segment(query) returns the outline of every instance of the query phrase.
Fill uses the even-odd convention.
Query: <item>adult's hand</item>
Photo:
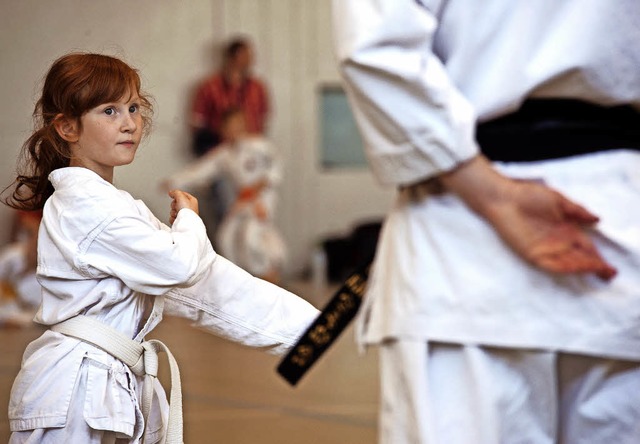
[[[474,211],[487,220],[506,243],[525,260],[537,267],[548,272],[566,274],[592,273],[604,280],[609,280],[615,276],[616,270],[601,257],[587,233],[588,228],[598,221],[598,217],[579,205],[566,198],[558,192],[541,183],[510,179],[498,173],[484,157],[478,156],[455,170],[441,176],[440,181],[444,187],[460,196]]]

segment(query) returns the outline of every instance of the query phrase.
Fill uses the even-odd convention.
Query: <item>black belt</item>
[[[622,148],[640,150],[640,111],[626,105],[606,107],[577,100],[565,99],[537,99],[524,102],[519,110],[511,114],[477,125],[476,138],[483,152],[490,160],[510,162],[524,162],[567,157],[577,155]]]
[[[365,291],[373,255],[359,265],[350,275],[299,339],[286,356],[282,359],[277,368],[277,372],[294,387],[304,375],[333,343],[344,330],[355,316],[361,304]]]

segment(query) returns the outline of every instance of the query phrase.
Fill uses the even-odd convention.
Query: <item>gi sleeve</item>
[[[154,219],[150,220],[132,212],[119,216],[96,228],[80,245],[78,259],[80,270],[89,277],[97,277],[108,275],[117,277],[133,290],[153,295],[159,295],[176,286],[190,286],[200,279],[211,265],[216,255],[207,237],[205,227],[199,216],[189,209],[181,209],[178,214],[171,228]]]
[[[476,155],[478,150],[474,137],[476,117],[471,105],[462,95],[448,76],[445,67],[432,50],[433,38],[438,25],[436,16],[416,0],[333,0],[334,43],[340,71],[353,112],[363,138],[368,158],[375,176],[383,184],[406,185],[437,175]]]
[[[272,354],[281,355],[285,354],[319,314],[318,310],[305,300],[277,286],[253,276],[223,257],[218,255],[201,280],[191,287],[171,289],[165,296],[165,314],[181,317],[191,321],[193,326],[214,334],[228,340],[252,347],[261,348]]]

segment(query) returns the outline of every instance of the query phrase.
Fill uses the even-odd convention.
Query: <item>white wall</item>
[[[230,34],[243,33],[252,37],[256,47],[257,61],[256,72],[268,82],[274,108],[269,134],[287,159],[278,222],[291,250],[290,272],[299,272],[306,262],[310,249],[323,235],[347,233],[357,221],[381,217],[389,207],[392,191],[378,188],[367,169],[323,171],[319,164],[318,131],[318,88],[321,84],[339,82],[331,50],[329,2],[301,0],[151,0],[95,2],[80,0],[58,0],[44,3],[38,0],[0,0],[0,116],[0,186],[8,185],[13,178],[16,154],[31,128],[30,117],[42,77],[53,60],[64,53],[74,50],[103,52],[120,56],[141,71],[145,88],[156,98],[154,130],[133,165],[116,170],[116,184],[144,200],[160,219],[167,220],[168,199],[157,191],[157,179],[189,161],[186,118],[192,86],[216,66],[214,52]],[[0,242],[8,240],[11,212],[4,205],[0,209]]]

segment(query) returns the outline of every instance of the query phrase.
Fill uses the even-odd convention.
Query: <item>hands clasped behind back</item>
[[[453,170],[441,176],[440,181],[446,189],[456,194],[473,210],[490,224],[510,248],[522,258],[536,267],[550,273],[571,274],[592,273],[604,280],[608,280],[616,276],[616,270],[601,257],[588,234],[588,229],[599,221],[598,217],[583,207],[571,201],[558,192],[539,182],[512,179],[498,173],[484,157],[479,156]]]

